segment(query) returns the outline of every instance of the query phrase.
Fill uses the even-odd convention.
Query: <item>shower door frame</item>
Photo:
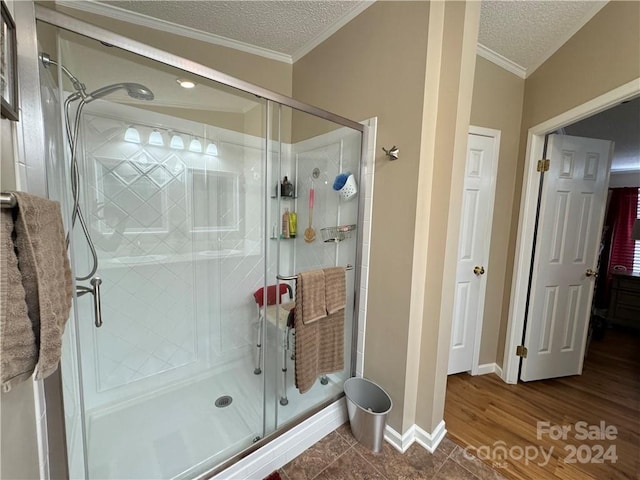
[[[190,72],[205,78],[291,108],[360,132],[361,136],[359,173],[358,184],[363,185],[367,155],[367,127],[363,124],[242,80],[198,63],[93,25],[64,14],[36,4],[35,9],[35,19],[45,23],[122,49],[179,69]],[[262,439],[208,471],[197,478],[209,478],[224,470],[291,429],[344,396],[343,392],[309,410],[284,426],[277,428]],[[356,258],[354,267],[354,296],[350,369],[350,376],[354,376],[356,372],[357,343],[360,308],[360,289],[362,257],[362,248],[356,248]],[[358,198],[358,223],[360,227],[364,214],[365,195],[361,192]],[[64,412],[50,412],[56,415],[62,414],[62,448],[64,452],[64,462],[68,461],[65,437]],[[357,228],[357,245],[363,245],[363,228]],[[59,393],[62,389],[60,374],[52,380],[59,384]]]

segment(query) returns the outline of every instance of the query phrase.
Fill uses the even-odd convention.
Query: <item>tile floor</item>
[[[476,458],[470,459],[465,458],[463,449],[447,438],[443,440],[433,455],[415,443],[403,455],[385,441],[382,453],[376,454],[359,444],[352,435],[348,423],[343,425],[297,457],[278,471],[283,480],[353,480],[357,479],[370,480],[378,479],[385,480],[504,480],[503,476]]]

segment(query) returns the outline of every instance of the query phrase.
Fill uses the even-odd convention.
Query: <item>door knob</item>
[[[592,269],[587,269],[585,273],[586,276],[588,277],[592,277],[596,278],[598,276],[598,272]]]
[[[485,272],[485,270],[483,266],[475,266],[473,270],[474,274],[478,275],[479,276],[484,274]]]

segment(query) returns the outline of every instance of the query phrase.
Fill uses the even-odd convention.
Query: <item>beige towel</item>
[[[326,317],[327,313],[325,299],[325,279],[323,270],[314,270],[298,274],[296,286],[297,284],[296,292],[298,291],[298,286],[301,286],[300,291],[304,291],[304,295],[301,299],[301,319],[305,324],[309,324]],[[298,298],[296,293],[296,299]]]
[[[311,389],[318,376],[344,369],[344,308],[317,321],[309,323],[303,321],[303,303],[307,293],[305,280],[308,274],[299,274],[296,281],[296,305],[294,313],[295,339],[295,373],[296,385],[300,392],[304,393]]]
[[[0,271],[0,374],[3,391],[8,391],[17,384],[29,378],[32,374],[36,365],[38,356],[34,333],[28,314],[24,289],[12,238],[14,230],[13,209],[0,209],[1,218],[0,229],[0,256],[1,260]]]
[[[57,369],[61,353],[62,336],[71,306],[72,294],[72,277],[66,250],[65,236],[59,203],[24,193],[14,192],[18,202],[18,212],[15,224],[16,238],[15,243],[18,254],[19,266],[25,291],[29,317],[33,325],[38,349],[38,362],[35,373],[36,381],[45,378]]]
[[[331,314],[344,309],[346,304],[346,277],[344,267],[332,267],[324,269],[325,283],[325,301],[327,313]]]

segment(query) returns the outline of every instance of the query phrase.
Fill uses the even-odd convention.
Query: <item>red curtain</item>
[[[638,195],[638,187],[632,188],[620,188],[612,189],[611,203],[608,215],[612,219],[608,224],[611,228],[612,234],[611,249],[609,265],[609,271],[616,265],[621,265],[631,271],[633,267],[633,260],[634,256],[635,242],[631,237],[633,225],[637,215]]]
[[[596,307],[601,308],[608,308],[613,268],[618,265],[624,266],[630,272],[633,267],[633,262],[635,242],[631,237],[632,227],[637,215],[638,187],[630,188],[615,188],[610,190],[610,197],[602,243],[603,250],[600,259],[599,271],[607,273],[604,275],[600,275],[597,282],[596,297]]]

